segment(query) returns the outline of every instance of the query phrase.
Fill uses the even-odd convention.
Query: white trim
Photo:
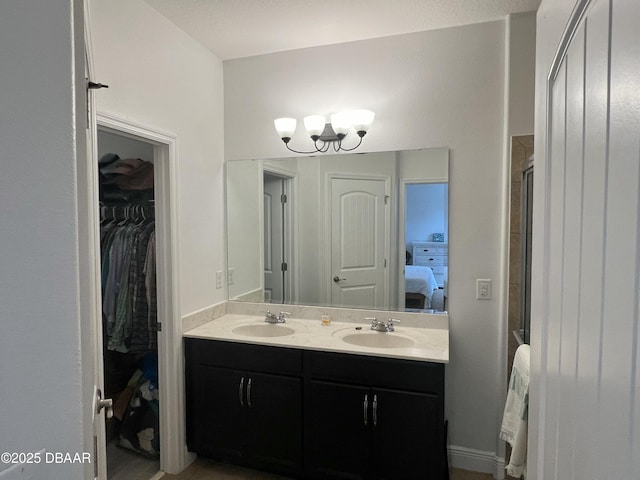
[[[496,359],[496,384],[498,400],[495,405],[496,411],[496,431],[500,431],[504,407],[500,400],[504,398],[507,390],[508,366],[508,353],[509,335],[508,331],[509,307],[509,277],[511,237],[510,233],[511,217],[511,147],[512,143],[510,127],[510,86],[511,24],[512,16],[508,15],[505,21],[504,43],[505,47],[504,58],[504,69],[503,114],[502,133],[503,141],[501,190],[502,194],[500,212],[500,240],[499,277],[496,290],[499,294],[497,327],[498,335],[498,345]],[[496,436],[496,451],[504,456],[506,448],[505,442]]]
[[[100,252],[98,202],[98,190],[97,151],[95,111],[95,91],[87,89],[86,94],[87,117],[85,155],[78,155],[78,214],[80,237],[84,239],[79,249],[79,277],[90,281],[80,281],[80,293],[81,315],[84,319],[80,326],[82,339],[86,343],[88,338],[91,343],[83,345],[83,368],[92,367],[91,382],[83,371],[83,391],[91,390],[92,401],[90,406],[84,406],[91,409],[91,425],[92,435],[86,434],[89,427],[85,426],[85,448],[94,454],[94,464],[91,468],[93,478],[103,480],[107,479],[106,434],[106,425],[103,413],[95,413],[98,389],[104,388],[103,368],[102,314],[100,304]],[[90,21],[90,0],[83,0],[83,8],[85,77],[93,79],[95,72],[93,61]]]
[[[286,227],[289,243],[286,247],[287,254],[289,259],[288,263],[289,273],[286,278],[285,288],[285,292],[288,297],[287,304],[298,304],[300,288],[299,281],[299,267],[300,263],[299,252],[300,251],[299,244],[299,204],[298,206],[299,178],[298,173],[273,165],[273,163],[265,163],[265,161],[259,161],[259,168],[262,172],[262,178],[261,182],[264,189],[264,175],[265,173],[281,177],[286,181],[286,188],[289,199],[287,208],[289,215],[289,223]],[[264,272],[264,254],[262,257],[262,272]],[[263,225],[261,231],[264,232],[264,218],[262,219]],[[264,276],[261,284],[264,290]],[[264,213],[264,204],[260,211]]]
[[[504,480],[506,477],[506,462],[504,458],[497,455],[494,456],[495,468],[494,477],[498,480]]]
[[[451,445],[448,448],[450,464],[451,467],[475,472],[488,473],[492,474],[496,479],[501,480],[505,478],[505,459],[497,456],[494,452],[483,451],[459,446]]]
[[[125,120],[111,114],[102,112],[97,114],[98,130],[115,132],[120,135],[144,141],[154,145],[154,156],[156,223],[156,247],[158,306],[158,321],[162,323],[162,331],[158,335],[158,357],[159,381],[164,387],[160,389],[160,435],[161,470],[170,473],[180,473],[193,459],[187,455],[186,446],[184,367],[182,341],[182,321],[180,313],[179,284],[178,233],[178,167],[176,159],[176,136],[129,120]]]

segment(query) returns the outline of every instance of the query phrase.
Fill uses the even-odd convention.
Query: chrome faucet
[[[371,321],[371,325],[370,329],[381,332],[391,332],[395,330],[394,323],[399,323],[400,321],[392,318],[388,319],[386,323],[382,320],[378,320],[374,317],[368,317],[364,320]]]
[[[291,314],[287,312],[282,311],[277,315],[267,310],[265,318],[265,322],[274,324],[279,323],[285,323],[286,321],[286,316]]]

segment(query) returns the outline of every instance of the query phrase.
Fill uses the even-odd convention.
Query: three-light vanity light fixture
[[[375,116],[374,112],[367,110],[354,110],[356,111],[343,112],[331,115],[328,124],[325,117],[321,115],[311,115],[304,118],[304,124],[308,134],[313,142],[315,150],[307,151],[300,151],[290,148],[289,143],[294,134],[297,123],[296,118],[279,118],[273,121],[279,136],[290,151],[301,154],[325,153],[332,146],[334,151],[352,151],[360,146],[364,137],[371,126]],[[341,143],[353,127],[359,138],[358,143],[354,146],[347,148]]]

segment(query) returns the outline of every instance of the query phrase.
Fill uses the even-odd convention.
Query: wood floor
[[[198,459],[180,475],[172,475],[166,474],[162,480],[291,480],[287,477],[271,474],[221,463],[206,459]],[[451,480],[493,480],[492,474],[486,474],[457,469],[451,469]]]
[[[158,458],[150,458],[129,450],[122,448],[116,446],[114,442],[110,442],[107,446],[107,476],[108,480],[148,480],[158,472],[160,467],[160,463]]]

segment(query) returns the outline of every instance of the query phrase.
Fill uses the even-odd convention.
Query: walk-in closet
[[[158,315],[154,180],[154,145],[110,130],[98,130],[98,148],[102,321],[104,380],[105,397],[113,399],[113,416],[106,419],[107,447],[107,474],[109,480],[149,479],[160,470],[160,424],[158,362]]]

